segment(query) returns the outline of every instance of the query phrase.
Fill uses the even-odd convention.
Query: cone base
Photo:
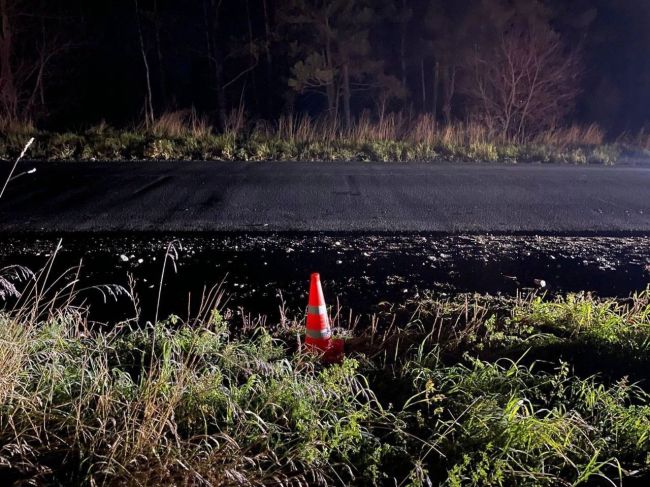
[[[309,351],[320,354],[322,354],[322,361],[325,363],[332,364],[339,363],[343,360],[344,354],[344,340],[340,339],[330,339],[327,344],[323,344],[305,343],[305,348]]]

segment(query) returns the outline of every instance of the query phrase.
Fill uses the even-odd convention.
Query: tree
[[[567,51],[559,36],[547,26],[530,26],[520,22],[510,27],[499,36],[499,41],[493,46],[477,46],[468,66],[472,74],[466,86],[465,94],[469,95],[472,115],[494,131],[504,136],[522,140],[542,130],[556,127],[572,108],[579,91],[580,58],[577,51]]]
[[[393,85],[383,72],[383,63],[372,56],[369,36],[371,27],[379,18],[377,3],[366,0],[292,0],[282,14],[283,20],[290,26],[298,27],[301,41],[292,43],[292,54],[297,59],[291,68],[290,87],[298,92],[312,91],[326,95],[329,113],[334,116],[339,116],[339,102],[342,106],[345,125],[349,126],[351,122],[351,101],[353,92],[390,89]]]
[[[17,118],[18,102],[18,94],[15,79],[14,69],[12,64],[13,44],[13,32],[12,17],[8,9],[7,0],[0,0],[0,12],[2,23],[2,30],[0,34],[0,102],[3,116],[13,120]]]
[[[220,24],[220,17],[223,0],[203,0],[203,12],[205,32],[206,52],[208,63],[211,67],[214,74],[214,89],[216,93],[217,119],[219,128],[224,131],[226,125],[226,97],[224,77],[224,56],[222,50],[222,46],[219,38]]]
[[[52,35],[46,25],[43,17],[34,12],[28,16],[21,9],[21,3],[15,0],[0,0],[0,116],[10,121],[23,121],[33,119],[40,112],[44,112],[46,107],[45,92],[45,82],[49,73],[48,69],[53,59],[67,48],[66,44],[58,41],[57,37]],[[22,25],[19,19],[23,20]]]
[[[475,22],[468,9],[457,11],[450,11],[448,2],[441,0],[430,0],[424,19],[424,27],[425,37],[422,48],[432,59],[431,65],[432,71],[432,112],[436,119],[440,110],[446,123],[451,122],[453,109],[457,91],[457,77],[460,69],[471,50],[471,46],[481,25]]]
[[[151,13],[152,21],[154,26],[155,42],[156,51],[158,66],[158,73],[160,94],[163,105],[166,107],[168,103],[168,96],[167,89],[165,65],[162,46],[161,38],[162,22],[158,6],[158,0],[153,0],[153,12]]]
[[[266,116],[271,118],[274,106],[273,101],[273,57],[271,50],[272,33],[271,28],[271,14],[269,10],[267,0],[262,0],[262,8],[264,28],[264,32],[263,49],[265,57],[266,85],[269,91],[264,98],[266,102]]]
[[[134,0],[135,13],[137,26],[137,31],[141,56],[142,56],[145,72],[146,90],[144,106],[144,111],[145,123],[147,127],[151,127],[153,125],[155,116],[153,105],[153,100],[150,69],[148,60],[140,18],[140,11],[139,9],[138,0]]]

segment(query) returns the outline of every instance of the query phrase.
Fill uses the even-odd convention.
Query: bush
[[[604,387],[593,379],[585,380],[570,376],[565,363],[552,374],[534,372],[534,366],[525,367],[509,361],[493,363],[471,360],[469,364],[450,367],[427,367],[415,362],[405,368],[413,381],[415,394],[405,409],[414,411],[424,433],[424,439],[444,453],[444,458],[431,463],[431,470],[442,469],[447,471],[449,485],[557,485],[567,483],[576,484],[606,472],[616,474],[620,464],[648,467],[650,412],[647,395],[637,387],[621,382],[610,388]]]
[[[178,159],[184,156],[183,155],[178,144],[174,141],[169,139],[153,139],[146,144],[144,154],[145,159],[158,159],[163,160]]]

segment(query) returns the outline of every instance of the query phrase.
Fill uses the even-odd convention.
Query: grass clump
[[[637,157],[647,144],[647,136],[643,132],[636,137],[624,137],[614,143],[607,143],[601,130],[595,126],[581,127],[575,126],[546,132],[521,140],[503,136],[475,123],[454,123],[443,125],[428,115],[415,117],[393,112],[374,121],[365,113],[348,128],[333,118],[312,119],[305,116],[285,115],[273,123],[262,121],[247,124],[243,110],[239,110],[230,115],[223,130],[218,132],[192,110],[163,113],[153,123],[125,130],[116,130],[103,123],[79,133],[37,132],[32,125],[16,127],[9,125],[0,135],[0,159],[13,159],[24,145],[25,134],[35,132],[38,145],[33,153],[34,159],[51,160],[211,160],[234,161],[291,160],[333,160],[419,162],[431,161],[531,162],[612,165],[636,147]]]
[[[633,353],[644,355],[650,353],[650,295],[645,292],[636,296],[627,303],[622,303],[615,300],[597,300],[586,294],[573,294],[550,301],[537,297],[525,306],[520,306],[514,309],[512,324],[518,327],[531,327],[573,340],[581,340],[594,345],[598,344],[619,347],[626,353]]]
[[[245,338],[234,339],[219,318],[196,329],[170,320],[142,329],[99,333],[81,327],[77,316],[63,314],[33,326],[24,326],[3,315],[0,340],[9,347],[3,349],[0,429],[2,465],[18,480],[67,484],[104,483],[169,483],[178,481],[209,484],[233,483],[264,484],[273,481],[304,484],[337,482],[336,475],[351,478],[351,472],[336,472],[330,462],[345,461],[351,470],[351,458],[360,453],[368,427],[388,423],[388,415],[375,406],[371,391],[357,373],[358,363],[353,359],[323,370],[309,357],[288,358],[284,345],[259,328]]]
[[[502,300],[479,297],[440,302],[427,296],[377,315],[372,327],[360,335],[338,328],[348,338],[347,357],[339,364],[323,366],[315,356],[303,353],[295,334],[302,334],[302,323],[285,320],[271,332],[259,322],[246,321],[243,328],[232,326],[229,313],[215,311],[200,320],[184,321],[176,317],[142,327],[123,323],[107,328],[87,323],[84,311],[62,305],[0,312],[0,473],[10,481],[70,485],[269,485],[537,485],[595,485],[625,483],[629,478],[650,479],[650,404],[648,367],[637,368],[636,382],[597,360],[598,374],[582,371],[572,355],[553,347],[585,344],[650,364],[650,293],[646,292],[624,301],[599,300],[584,293],[550,300],[538,298]]]
[[[525,366],[506,360],[491,363],[473,359],[467,363],[449,367],[425,366],[417,361],[405,368],[413,382],[415,394],[405,409],[414,410],[420,434],[435,442],[431,445],[445,454],[433,462],[432,473],[438,470],[438,476],[446,476],[448,485],[577,485],[600,475],[616,474],[621,467],[621,461],[628,465],[647,465],[650,444],[648,436],[650,409],[647,405],[648,395],[623,381],[609,388],[592,379],[581,379],[571,376],[567,364],[562,364],[553,373],[537,372],[534,365]],[[631,404],[644,403],[640,408]]]

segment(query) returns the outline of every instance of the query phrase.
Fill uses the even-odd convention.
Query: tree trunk
[[[264,98],[266,107],[266,114],[268,118],[273,117],[273,100],[272,96],[273,90],[273,61],[270,48],[271,36],[270,20],[268,11],[267,0],[262,0],[264,18],[265,36],[265,53],[266,75],[266,80],[267,94]]]
[[[338,87],[335,81],[336,77],[332,76],[331,82],[326,86],[326,90],[328,101],[328,108],[329,114],[334,120],[338,120],[338,108],[339,98]],[[328,18],[326,18],[325,23],[327,33],[325,49],[325,56],[328,69],[332,72],[334,72],[334,66],[332,56],[332,52],[331,39],[329,34],[330,30]]]
[[[438,114],[438,99],[439,95],[440,73],[440,64],[438,60],[435,61],[434,70],[433,95],[433,101],[432,112],[434,120],[437,120]]]
[[[254,47],[254,39],[253,30],[250,7],[249,0],[245,0],[245,6],[247,18],[247,25],[249,41],[249,54],[251,61],[257,64],[255,52]],[[258,100],[257,85],[255,73],[255,69],[252,69],[250,73],[251,77],[252,85],[253,100],[255,108],[259,110],[258,106],[259,106]]]
[[[154,0],[154,11],[155,33],[156,50],[158,61],[160,94],[163,106],[167,107],[168,102],[167,95],[167,87],[161,43],[160,34],[160,21],[158,9],[158,1]]]
[[[326,86],[326,91],[328,106],[328,110],[329,116],[335,118],[338,116],[337,101],[338,95],[336,87],[334,83],[331,83]]]
[[[145,98],[145,103],[144,112],[146,125],[149,127],[153,124],[154,118],[154,112],[153,107],[150,74],[149,64],[147,59],[142,30],[140,22],[140,17],[138,4],[138,0],[134,0],[136,12],[136,19],[141,53],[145,70],[145,75],[147,92]]]
[[[456,66],[452,66],[446,65],[443,70],[443,105],[442,109],[445,123],[450,123],[451,121],[452,104],[455,93]]]
[[[226,112],[226,96],[224,86],[222,58],[219,47],[215,46],[215,70],[216,92],[218,121],[220,129],[223,130],[226,128],[226,121],[227,117]]]
[[[421,67],[420,65],[421,71],[421,109],[422,111],[426,111],[426,84],[424,64],[424,58],[421,58]]]
[[[406,78],[406,39],[407,23],[405,18],[402,18],[401,22],[400,31],[400,66],[401,82],[403,87],[406,88],[407,79]],[[402,15],[405,15],[406,9],[406,0],[402,0]]]
[[[17,117],[17,94],[11,62],[12,46],[12,39],[11,24],[7,7],[7,0],[0,0],[0,12],[2,24],[2,29],[0,33],[0,102],[3,115],[15,120]]]
[[[350,104],[351,92],[350,88],[349,67],[347,60],[342,67],[342,89],[343,99],[344,119],[346,128],[350,128],[351,124],[351,109]]]
[[[226,127],[226,98],[224,86],[223,73],[222,58],[218,43],[216,39],[216,34],[218,30],[219,10],[221,5],[221,1],[209,0],[213,15],[208,15],[207,0],[203,0],[204,12],[208,61],[212,66],[215,79],[216,104],[217,122],[219,129],[223,131]]]

